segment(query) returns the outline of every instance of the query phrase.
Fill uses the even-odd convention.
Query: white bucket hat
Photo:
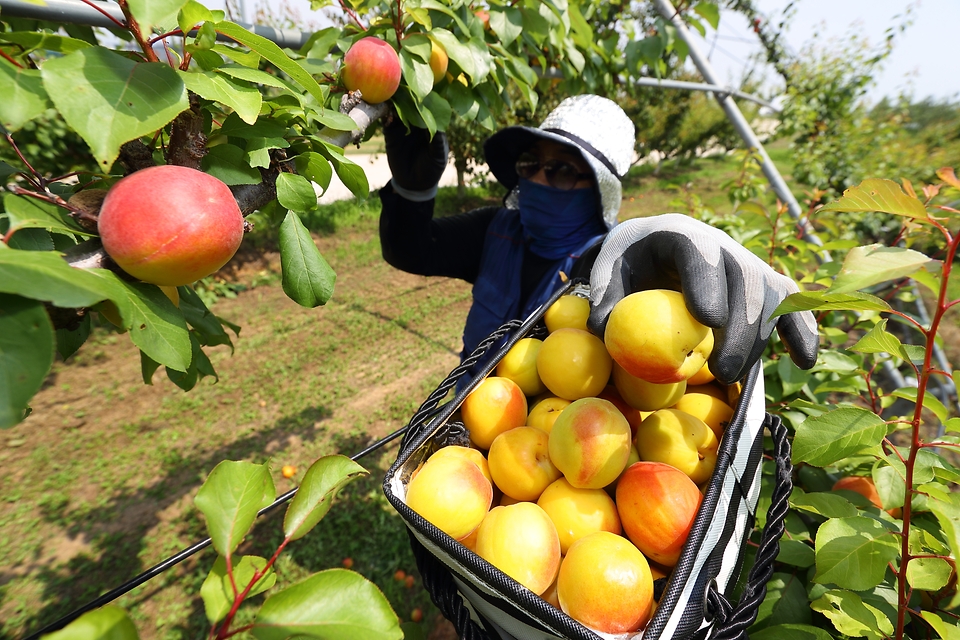
[[[519,184],[515,166],[518,156],[539,139],[551,140],[577,149],[591,168],[595,177],[602,217],[608,229],[615,227],[622,196],[621,181],[632,164],[636,135],[633,123],[621,108],[612,100],[596,95],[581,95],[565,99],[550,113],[538,128],[519,126],[507,127],[488,138],[483,147],[488,166],[498,181],[511,191]]]

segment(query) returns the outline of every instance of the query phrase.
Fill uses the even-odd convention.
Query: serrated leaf
[[[834,493],[821,492],[803,493],[795,491],[791,496],[789,501],[792,508],[816,514],[828,518],[839,518],[856,516],[858,512],[857,508],[842,496]]]
[[[46,640],[135,640],[139,638],[137,629],[124,610],[115,605],[106,605],[100,608],[85,613],[62,629],[42,636]]]
[[[15,295],[0,294],[0,429],[10,428],[21,421],[30,400],[39,390],[53,363],[55,343],[53,327],[42,303]],[[11,252],[0,252],[0,256]]]
[[[283,290],[290,298],[302,306],[311,308],[325,304],[333,294],[336,276],[317,248],[309,232],[304,226],[297,215],[291,211],[286,216],[280,227],[279,234]]]
[[[505,47],[510,45],[519,37],[523,30],[523,16],[518,8],[511,6],[504,7],[491,7],[489,14],[489,23],[491,28]]]
[[[849,407],[842,407],[816,417],[809,417],[798,427],[793,443],[792,461],[796,464],[802,461],[821,468],[842,459],[878,445],[886,435],[887,427],[885,421],[875,414],[864,409]]]
[[[801,541],[795,540],[781,539],[779,543],[779,552],[777,556],[777,561],[781,563],[803,568],[811,567],[815,562],[815,553],[813,548]],[[804,598],[804,605],[806,608],[806,598]]]
[[[880,311],[890,311],[890,305],[881,299],[871,295],[860,292],[838,294],[825,292],[799,292],[787,296],[773,312],[771,319],[791,312],[813,310],[817,311],[840,310],[867,311],[873,310]]]
[[[28,228],[20,230],[8,238],[7,248],[25,251],[42,252],[51,252],[55,250],[54,242],[50,232],[44,229],[34,228]]]
[[[300,175],[288,173],[279,173],[276,183],[277,191],[277,199],[282,206],[297,213],[306,213],[317,208],[317,196],[310,183],[307,179]]]
[[[238,116],[245,122],[252,124],[257,120],[262,104],[262,100],[260,92],[254,88],[238,84],[223,74],[213,71],[191,72],[179,71],[181,78],[188,89],[205,99],[221,103],[235,110]]]
[[[833,640],[833,637],[826,631],[822,629],[808,625],[794,624],[783,624],[767,627],[758,631],[751,631],[749,637],[753,640]]]
[[[919,200],[904,193],[900,185],[890,180],[882,179],[866,179],[858,185],[845,190],[841,198],[822,207],[817,211],[824,212],[832,211],[839,212],[881,212],[906,217],[920,221],[926,221],[928,217],[925,207]]]
[[[234,577],[238,589],[242,591],[249,585],[257,572],[263,571],[267,564],[267,559],[262,557],[249,555],[240,557],[239,562],[233,562]],[[277,577],[271,566],[257,581],[250,589],[246,597],[255,596],[271,588],[275,585]],[[228,594],[232,594],[232,586],[228,576],[224,575],[222,585]],[[238,559],[235,555],[233,560]]]
[[[152,27],[159,25],[168,25],[176,17],[182,6],[186,4],[186,0],[128,0],[131,12],[145,33],[149,33]]]
[[[842,588],[860,591],[872,589],[882,582],[889,564],[899,556],[899,539],[881,523],[872,518],[861,516],[829,519],[818,529],[816,539],[816,557],[817,571],[813,581],[823,584],[834,584]]]
[[[850,591],[838,590],[829,590],[811,604],[812,609],[821,613],[831,620],[835,628],[844,635],[856,637],[865,637],[871,640],[880,640],[893,634],[893,626],[881,610],[863,602],[859,595]]]
[[[89,236],[93,234],[79,226],[67,213],[64,209],[34,198],[9,194],[4,194],[3,203],[6,217],[9,223],[8,231],[22,229],[35,228],[55,232],[59,232]]]
[[[923,400],[923,407],[934,413],[941,422],[946,421],[949,414],[948,410],[936,396],[928,390],[924,395]],[[905,387],[893,391],[890,395],[908,400],[916,404],[918,397],[918,389],[915,387]]]
[[[284,520],[284,535],[292,540],[297,540],[307,534],[327,513],[337,492],[350,481],[368,473],[364,468],[349,458],[338,455],[323,456],[313,463],[306,473],[295,496],[287,510]]]
[[[228,144],[224,144],[211,147],[201,161],[203,171],[229,185],[258,184],[262,181],[261,173],[257,169],[250,167],[245,158],[245,151],[236,145]]]
[[[73,268],[56,252],[22,251],[11,250],[0,252],[0,293],[15,294],[34,299],[45,301],[62,308],[73,308],[88,307],[110,297],[113,290],[89,270]]]
[[[100,47],[91,47],[57,58],[48,59],[41,68],[44,88],[66,121],[87,143],[101,167],[107,169],[113,164],[123,143],[153,133],[189,107],[186,88],[176,71],[164,63],[139,63]]]
[[[4,59],[0,58],[0,89],[4,98],[0,103],[0,125],[12,132],[16,132],[26,123],[44,113],[52,104],[43,86],[41,75],[39,70],[19,68]]]
[[[292,636],[308,636],[322,640],[344,640],[352,638],[362,638],[366,640],[400,640],[403,636],[397,617],[381,592],[375,585],[356,573],[341,569],[329,569],[271,595],[262,606],[251,631],[258,640],[283,640]]]
[[[844,259],[843,265],[832,286],[827,290],[831,293],[847,293],[869,287],[884,282],[904,278],[923,268],[930,269],[935,266],[936,262],[920,252],[900,247],[888,247],[876,244],[853,248]]]
[[[428,63],[422,60],[405,49],[400,50],[400,58],[402,74],[407,85],[421,101],[432,91],[434,80],[433,73]]]
[[[319,186],[325,193],[332,179],[333,171],[331,164],[321,154],[314,152],[306,152],[296,156],[294,159],[297,173],[305,177]]]
[[[323,104],[325,97],[321,87],[312,76],[293,61],[278,45],[263,37],[252,33],[234,23],[227,21],[222,21],[216,25],[217,32],[227,36],[246,46],[270,62],[285,73],[315,98],[318,104]]]
[[[214,468],[200,489],[195,499],[196,506],[205,516],[213,547],[223,556],[230,557],[252,526],[260,509],[272,503],[277,495],[268,467],[244,461],[223,461]]]

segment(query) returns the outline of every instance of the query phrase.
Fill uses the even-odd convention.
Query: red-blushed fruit
[[[548,449],[551,460],[573,487],[601,489],[615,480],[622,472],[629,457],[631,445],[631,431],[627,420],[617,408],[609,401],[594,397],[577,400],[564,409],[556,420],[549,436]]]
[[[411,575],[407,575],[404,580],[404,586],[409,589],[413,587],[415,582],[415,578]]]
[[[478,555],[509,576],[538,595],[542,594],[556,578],[561,556],[559,538],[554,524],[542,508],[532,502],[519,502],[509,506],[499,506],[492,509],[479,527],[475,550]]]
[[[365,37],[354,43],[344,56],[341,79],[345,87],[351,91],[359,90],[364,101],[370,104],[378,104],[391,98],[398,88],[401,76],[401,67],[399,57],[391,45],[384,41],[374,37]]]
[[[351,569],[353,567],[354,563],[353,559],[349,557],[342,559],[342,566],[347,569]]]
[[[879,509],[883,509],[883,505],[875,484],[872,478],[864,476],[846,476],[837,481],[831,489],[835,491],[845,490],[852,491],[859,494],[868,500]],[[886,512],[896,518],[902,517],[902,509],[899,507],[893,507]]]
[[[190,168],[173,165],[162,165],[139,170],[120,180],[109,191],[99,212],[98,229],[105,251],[124,271],[141,280],[159,285],[178,286],[192,283],[217,271],[234,256],[242,240],[244,222],[238,206],[227,185],[210,175]]]
[[[675,565],[692,526],[703,497],[696,485],[686,474],[667,464],[656,462],[637,462],[630,466],[619,479],[616,490],[616,503],[622,526],[627,536],[646,557],[667,567]]]
[[[401,569],[400,569],[395,572],[394,577],[395,581],[401,582],[405,580],[407,573]]]
[[[461,406],[461,416],[464,424],[469,431],[471,441],[480,449],[489,449],[494,439],[502,433],[519,426],[524,426],[528,409],[526,397],[518,385],[508,378],[489,376],[480,383],[464,400]]]
[[[419,608],[414,608],[411,613],[411,621],[415,623],[420,623],[423,619],[423,611]]]
[[[293,477],[297,473],[297,468],[292,465],[283,465],[281,472],[283,477],[288,479]]]

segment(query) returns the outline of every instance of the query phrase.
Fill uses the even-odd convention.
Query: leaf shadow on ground
[[[61,525],[71,538],[84,538],[90,549],[54,569],[43,566],[37,567],[36,580],[43,585],[38,597],[47,604],[22,623],[28,634],[37,631],[146,570],[139,556],[147,547],[146,538],[151,530],[165,519],[163,513],[169,509],[177,510],[177,504],[198,488],[203,478],[222,460],[258,459],[270,441],[294,434],[308,441],[317,439],[325,434],[321,423],[333,415],[325,406],[315,406],[278,419],[272,427],[212,449],[195,450],[196,455],[181,456],[165,465],[164,476],[147,487],[133,491],[120,492],[101,506],[79,513],[71,513],[66,505],[50,505],[42,510],[44,521]],[[188,514],[175,515],[181,535],[199,542],[207,536],[203,522],[191,507]],[[17,575],[0,570],[0,588]],[[179,549],[166,548],[157,552],[172,555]],[[143,599],[149,591],[149,584],[137,599]],[[14,638],[0,631],[0,638]],[[321,428],[307,429],[318,422]],[[202,619],[202,603],[199,612]]]

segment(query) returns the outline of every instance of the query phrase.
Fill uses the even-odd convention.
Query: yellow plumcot
[[[542,508],[531,502],[520,502],[512,505],[493,508],[482,521],[477,536],[476,553],[485,560],[537,595],[544,593],[557,576],[561,557],[559,539],[555,526]]]
[[[447,70],[449,61],[447,52],[443,46],[437,42],[431,39],[431,53],[429,61],[429,65],[433,73],[434,81],[434,85],[440,82],[447,74]]]
[[[435,460],[431,457],[407,485],[406,502],[411,509],[456,540],[464,539],[480,525],[492,505],[493,491],[492,486],[477,465],[464,457],[446,456]]]
[[[430,460],[435,460],[447,457],[459,457],[467,459],[477,465],[488,480],[493,484],[493,479],[490,473],[488,461],[479,450],[468,447],[453,445],[440,448],[430,456]]]
[[[694,483],[699,484],[707,481],[713,473],[716,464],[719,441],[711,428],[700,419],[675,409],[663,409],[653,413],[643,422],[634,441],[641,460],[666,463],[675,467],[690,477]]]
[[[534,396],[544,393],[547,389],[541,380],[537,368],[537,358],[542,344],[541,340],[534,338],[523,338],[516,343],[504,356],[496,366],[496,376],[512,379],[527,396]]]
[[[603,390],[609,380],[612,366],[612,361],[602,341],[588,331],[570,328],[561,328],[548,335],[544,340],[537,358],[537,367],[541,380],[554,395],[572,401],[597,395]]]
[[[504,494],[519,501],[536,501],[545,488],[561,476],[560,472],[550,459],[548,449],[549,435],[534,427],[521,426],[502,433],[491,444],[488,454],[488,462],[494,483]]]
[[[632,434],[635,435],[643,419],[653,411],[643,411],[630,406],[624,399],[616,387],[609,383],[605,388],[597,397],[610,401],[617,407],[627,420],[630,425]]]
[[[542,599],[555,608],[559,610],[561,609],[557,592],[557,583],[555,579],[554,581],[541,596]],[[562,558],[561,563],[562,565]]]
[[[713,342],[710,329],[700,323],[689,313],[680,292],[665,290],[647,290],[628,295],[619,301],[611,311],[604,335],[604,341],[611,357],[630,374],[658,384],[678,382],[688,379],[700,370],[711,353]]]
[[[590,309],[589,300],[576,295],[569,294],[560,297],[548,308],[544,315],[544,321],[550,333],[562,328],[573,328],[586,331]]]
[[[728,404],[731,404],[728,399],[729,395],[727,388],[723,387],[718,383],[708,383],[700,385],[693,385],[688,382],[685,393],[705,394],[716,398]]]
[[[176,306],[179,307],[179,301],[180,299],[179,292],[176,286],[159,285],[159,287],[170,301]]]
[[[461,419],[470,433],[471,441],[480,449],[488,449],[496,437],[507,430],[524,425],[527,417],[527,404],[526,397],[518,385],[510,379],[494,376],[490,376],[481,382],[464,400],[461,406]]]
[[[703,497],[696,485],[686,474],[667,464],[656,462],[638,462],[629,467],[618,482],[615,500],[623,529],[630,541],[649,559],[666,567],[674,567],[688,537]]]
[[[614,361],[612,376],[615,387],[627,405],[639,410],[650,412],[669,407],[676,403],[684,394],[686,387],[686,381],[662,384],[649,382],[643,379],[630,374]]]
[[[622,531],[615,503],[605,491],[600,489],[581,489],[574,487],[564,478],[559,478],[545,489],[536,502],[548,514],[556,527],[560,539],[561,553],[565,555],[573,543],[589,534],[599,531],[606,531],[619,535]]]
[[[653,601],[653,578],[646,558],[631,542],[620,536],[607,532],[595,532],[574,543],[563,560],[557,582],[558,598],[563,611],[589,628],[608,634],[628,633],[643,629],[649,620]]]
[[[709,368],[709,364],[705,362],[702,368],[695,374],[687,380],[687,385],[700,385],[707,384],[714,381],[715,377]]]
[[[695,393],[685,393],[672,408],[694,416],[702,420],[713,430],[719,440],[733,416],[733,409],[724,401],[712,395]]]
[[[556,419],[561,414],[562,410],[571,404],[571,401],[551,395],[546,396],[541,396],[530,409],[526,422],[526,426],[537,428],[549,434]]]
[[[635,445],[631,445],[627,463],[620,475],[611,483],[605,487],[605,491],[612,496],[615,496],[616,488],[619,481],[630,467],[633,464],[640,461],[640,457]]]
[[[614,481],[624,468],[629,457],[631,442],[631,431],[627,420],[611,402],[598,398],[584,398],[571,403],[558,417],[549,436],[549,453],[552,460],[573,487],[600,489]]]

